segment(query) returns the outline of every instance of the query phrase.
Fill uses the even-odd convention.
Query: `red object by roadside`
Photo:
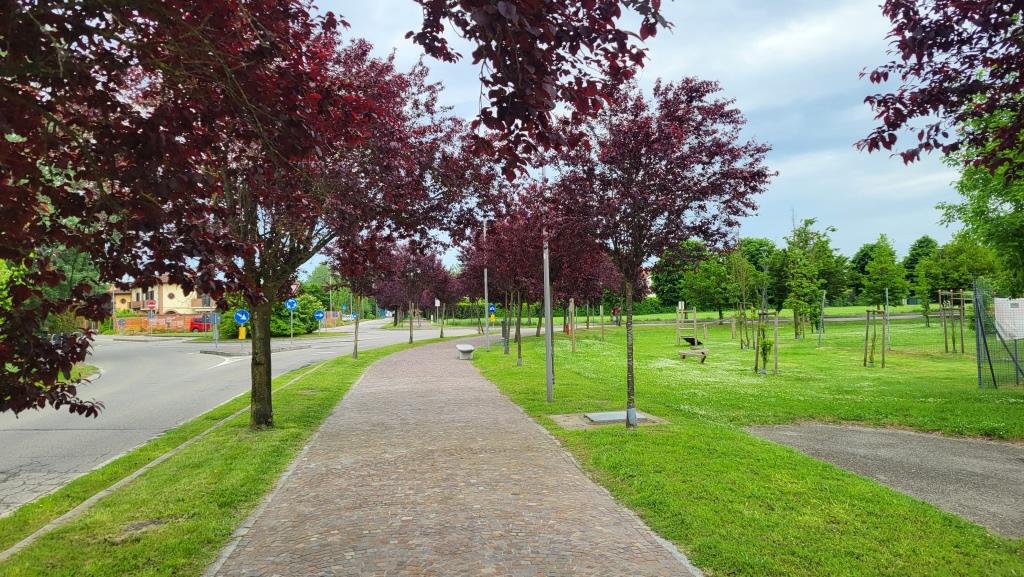
[[[189,324],[189,332],[208,332],[213,328],[209,318],[204,316],[205,317],[191,317]]]

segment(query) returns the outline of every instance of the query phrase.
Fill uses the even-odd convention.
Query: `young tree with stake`
[[[589,228],[621,272],[625,290],[627,427],[636,427],[634,364],[633,301],[644,288],[644,269],[647,263],[688,239],[698,239],[713,247],[724,243],[735,230],[739,217],[750,214],[756,207],[753,196],[763,191],[773,173],[762,164],[769,147],[753,141],[742,141],[739,135],[745,121],[733,102],[716,96],[721,88],[714,82],[685,78],[677,83],[656,82],[650,101],[636,86],[626,86],[594,120],[574,131],[571,121],[564,126],[580,144],[562,152],[558,158],[558,177],[552,199],[563,214],[576,214]]]

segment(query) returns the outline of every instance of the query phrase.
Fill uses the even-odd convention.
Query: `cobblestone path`
[[[224,577],[375,576],[610,576],[619,577],[688,576],[700,574],[638,519],[583,474],[565,451],[467,362],[457,360],[453,342],[416,348],[387,357],[372,366],[325,422],[289,476],[232,550],[209,572]]]

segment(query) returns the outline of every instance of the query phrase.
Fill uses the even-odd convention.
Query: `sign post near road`
[[[322,323],[326,315],[323,310],[318,310],[314,312],[314,317],[318,322],[318,333],[320,332]]]
[[[215,349],[219,349],[219,326],[220,314],[215,310],[210,313],[211,327],[211,331],[213,334],[213,340],[215,345]]]
[[[234,314],[234,320],[239,326],[239,333],[238,337],[240,342],[240,347],[241,349],[245,339],[245,325],[250,319],[250,313],[245,309],[238,309]]]
[[[294,345],[294,333],[293,328],[294,316],[294,312],[297,307],[297,300],[294,298],[290,298],[285,301],[286,308],[290,311],[290,341],[291,345]]]
[[[147,324],[148,326],[151,335],[156,324],[156,317],[157,301],[153,299],[148,299],[145,303],[147,311]]]

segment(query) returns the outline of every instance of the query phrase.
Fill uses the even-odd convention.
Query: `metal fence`
[[[1024,299],[1013,299],[1000,295],[985,278],[975,281],[974,300],[974,324],[977,353],[979,387],[993,387],[1022,386],[1024,382]]]

